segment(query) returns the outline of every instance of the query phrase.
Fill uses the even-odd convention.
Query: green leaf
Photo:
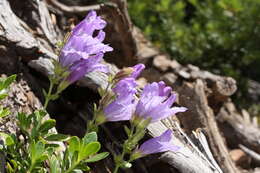
[[[3,137],[4,142],[6,146],[9,146],[14,144],[14,141],[11,136],[5,133],[1,132],[0,131],[0,136]]]
[[[87,134],[86,134],[82,140],[83,142],[83,144],[87,144],[91,142],[96,142],[97,140],[97,133],[95,132],[91,132]]]
[[[58,134],[51,134],[53,135],[49,135],[49,136],[45,138],[45,140],[50,141],[65,141],[70,137],[68,135]]]
[[[69,151],[69,147],[67,147],[64,154],[62,161],[61,159],[62,164],[61,162],[62,168],[63,169],[70,167],[68,166],[71,165],[71,160],[70,156],[71,152]]]
[[[78,169],[74,169],[72,173],[83,173],[83,171]]]
[[[37,158],[37,162],[42,162],[48,159],[48,155],[46,154],[45,154],[41,155],[41,156]]]
[[[131,133],[129,128],[126,126],[124,126],[124,129],[128,137],[129,137],[130,133]]]
[[[92,142],[84,146],[82,146],[80,151],[79,152],[79,160],[82,160],[87,158],[87,157],[96,153],[100,150],[101,146],[102,145],[98,142]]]
[[[45,146],[42,142],[38,141],[37,143],[33,142],[30,144],[30,150],[31,160],[32,162],[36,162],[40,157],[41,159],[43,152],[44,154],[45,148]]]
[[[47,112],[43,110],[36,110],[34,113],[36,117],[43,118],[46,114],[47,116]]]
[[[49,148],[59,148],[61,146],[58,144],[45,144],[46,148],[48,147]]]
[[[10,161],[14,169],[17,169],[18,167],[17,161],[12,159],[11,161]]]
[[[52,147],[47,145],[49,144],[45,144],[46,151],[44,152],[47,153],[48,156],[51,156],[56,150],[55,151],[56,147]]]
[[[84,161],[87,162],[91,163],[92,162],[96,162],[101,160],[107,157],[109,154],[108,152],[104,152],[97,154],[93,156],[86,160]]]
[[[18,112],[17,116],[18,122],[18,126],[21,130],[22,132],[28,136],[29,136],[29,132],[31,135],[32,136],[33,136],[32,132],[30,126],[31,128],[33,118],[34,116],[34,114],[27,115],[24,113]]]
[[[88,166],[84,163],[77,165],[76,168],[77,169],[84,171],[90,171],[90,167]]]
[[[61,173],[60,163],[58,159],[57,159],[55,155],[53,155],[49,158],[50,168],[50,173]]]
[[[7,162],[6,169],[7,173],[15,173],[14,169],[12,167],[9,162]]]
[[[8,94],[4,93],[1,94],[0,92],[0,100],[4,99],[7,95],[8,97]]]
[[[74,136],[70,138],[69,143],[69,147],[68,148],[69,152],[74,153],[72,152],[79,151],[80,145],[80,139],[78,137]]]
[[[2,118],[10,114],[10,113],[9,109],[5,108],[5,109],[1,107],[0,108],[0,118]]]
[[[59,98],[59,94],[54,94],[50,96],[51,101],[52,100],[57,100],[55,99]]]
[[[47,93],[45,89],[42,89],[42,90],[44,97],[45,99],[47,95]]]
[[[12,75],[10,76],[5,80],[4,84],[4,88],[6,88],[10,86],[12,82],[13,83],[15,81],[16,77],[16,75]]]
[[[46,132],[52,128],[55,127],[56,123],[57,122],[53,119],[50,119],[43,122],[43,123],[39,128],[39,132]]]
[[[79,151],[75,151],[74,153],[73,151],[73,157],[72,155],[71,163],[72,165],[76,165],[78,163],[79,159]]]
[[[13,83],[16,78],[16,75],[12,75],[6,78],[0,78],[0,91],[7,88],[11,85],[12,81]]]

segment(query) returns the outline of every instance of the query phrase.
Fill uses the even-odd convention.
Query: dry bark
[[[198,79],[194,84],[190,83],[184,83],[178,93],[180,94],[179,100],[180,104],[189,108],[190,111],[188,111],[183,115],[179,117],[186,130],[190,131],[195,129],[202,128],[206,131],[207,136],[209,139],[210,145],[214,155],[221,167],[224,172],[228,172],[233,173],[238,172],[228,153],[228,150],[217,126],[214,115],[213,110],[209,107],[205,91],[205,86],[202,81]],[[191,124],[192,121],[192,126]]]
[[[260,153],[260,129],[258,126],[257,122],[251,120],[251,119],[248,113],[244,110],[243,110],[241,115],[236,109],[235,106],[232,102],[226,102],[220,110],[220,111],[218,115],[218,119],[221,125],[224,132],[224,134],[230,134],[226,137],[231,146],[237,146],[240,144],[244,145],[249,148],[258,153]]]

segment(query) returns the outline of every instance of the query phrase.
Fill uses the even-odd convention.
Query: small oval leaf
[[[9,146],[14,144],[14,142],[13,138],[9,135],[5,133],[0,132],[0,137],[1,135],[3,139],[6,146]]]
[[[108,152],[104,152],[97,154],[86,160],[86,162],[92,163],[90,162],[96,162],[101,160],[107,157],[109,154]]]
[[[80,143],[80,141],[78,137],[76,136],[74,136],[70,138],[69,143],[69,147],[68,148],[69,152],[74,153],[72,152],[79,151]]]
[[[58,134],[53,134],[45,138],[45,140],[50,141],[65,141],[70,137],[68,135]]]
[[[49,130],[54,127],[55,127],[56,123],[57,122],[53,119],[48,119],[50,120],[46,120],[39,128],[39,132],[45,132]]]
[[[101,146],[102,145],[98,142],[92,142],[84,146],[82,146],[82,147],[79,154],[79,159],[82,160],[87,158],[87,157],[96,153],[100,150]]]
[[[89,132],[91,133],[86,134],[82,140],[83,140],[83,144],[89,144],[91,142],[96,142],[97,140],[97,136],[96,132]]]

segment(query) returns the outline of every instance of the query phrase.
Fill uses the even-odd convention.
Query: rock
[[[188,69],[190,69],[192,71],[199,71],[200,70],[199,67],[195,66],[191,64],[189,64],[187,65]]]
[[[248,96],[251,100],[255,102],[259,102],[260,100],[260,83],[252,80],[249,80],[248,83],[248,94],[249,92]]]
[[[142,72],[141,77],[143,77],[147,79],[147,81],[152,82],[156,82],[160,81],[161,75],[158,70],[157,70],[153,68],[148,68],[150,69],[146,69]]]
[[[174,73],[167,73],[162,76],[162,80],[166,82],[165,83],[168,85],[171,85],[176,82],[177,78],[178,80],[178,75],[177,77]]]
[[[172,70],[175,70],[181,68],[181,64],[179,64],[176,60],[172,60],[170,63],[170,66]]]
[[[178,72],[179,75],[185,79],[189,79],[191,76],[189,73],[183,70],[182,70]]]
[[[171,61],[166,57],[168,56],[163,55],[160,55],[156,56],[153,60],[153,65],[161,71],[165,72],[166,71],[168,70],[171,64]]]
[[[159,54],[159,51],[156,49],[154,47],[150,41],[146,39],[144,35],[143,35],[141,30],[135,26],[133,26],[133,33],[132,31],[133,37],[136,41],[135,40],[136,44],[138,53],[137,53],[139,62],[140,61],[145,62],[150,58],[155,56]]]

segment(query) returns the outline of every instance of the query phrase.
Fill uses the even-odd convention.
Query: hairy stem
[[[50,85],[47,95],[45,97],[44,109],[46,110],[47,107],[49,102],[51,99],[51,98],[53,87],[54,86],[52,80],[50,80]]]

